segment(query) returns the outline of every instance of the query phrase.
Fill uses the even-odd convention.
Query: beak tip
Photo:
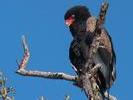
[[[68,26],[69,26],[69,23],[67,22],[64,23]]]

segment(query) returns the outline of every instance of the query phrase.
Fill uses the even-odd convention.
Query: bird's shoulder
[[[100,40],[100,46],[108,50],[108,52],[110,52],[111,54],[112,50],[112,40],[109,34],[105,28],[103,28],[101,29]]]

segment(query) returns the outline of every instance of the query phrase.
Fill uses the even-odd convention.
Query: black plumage
[[[78,75],[79,73],[79,76],[82,72],[82,68],[83,69],[88,60],[88,53],[91,44],[93,40],[94,34],[95,31],[88,30],[87,22],[90,17],[91,19],[91,14],[90,14],[88,9],[84,6],[77,6],[70,8],[66,13],[64,19],[65,17],[65,20],[69,26],[70,31],[73,37],[73,39],[70,45],[69,53],[69,57],[71,62],[75,68]],[[101,40],[100,41],[100,46],[98,49],[97,53],[94,55],[93,60],[93,64],[96,65],[97,63],[101,63],[102,65],[102,69],[97,72],[97,80],[99,84],[99,87],[103,90],[110,88],[114,81],[116,77],[116,71],[115,66],[116,60],[115,53],[113,47],[112,41],[110,36],[106,30],[105,28],[100,28],[99,31],[101,35],[100,36]]]

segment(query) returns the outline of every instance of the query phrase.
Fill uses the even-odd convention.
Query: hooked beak
[[[74,19],[67,19],[66,21],[65,19],[65,24],[69,27],[74,21]]]

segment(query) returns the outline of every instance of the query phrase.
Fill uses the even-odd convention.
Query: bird
[[[72,65],[77,74],[79,75],[83,73],[83,69],[88,60],[88,52],[95,35],[95,27],[97,19],[91,15],[89,10],[86,6],[82,5],[77,5],[67,10],[64,16],[65,23],[68,27],[72,35],[73,39],[71,43],[70,42],[69,54],[69,58]],[[98,33],[100,33],[100,41],[99,46],[96,53],[93,58],[93,65],[99,64],[99,62],[102,66],[102,68],[98,70],[97,75],[97,81],[101,90],[104,91],[105,91],[110,88],[113,84],[116,78],[116,57],[112,41],[112,39],[105,27],[100,27]]]

